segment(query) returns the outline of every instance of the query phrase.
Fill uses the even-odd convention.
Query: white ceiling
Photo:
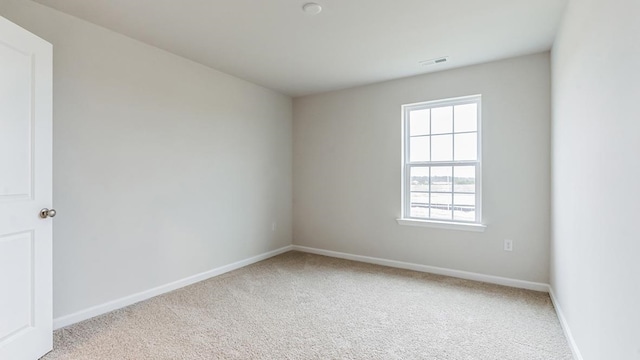
[[[301,11],[303,0],[34,0],[41,3],[211,67],[292,96],[298,96],[343,88],[547,50],[551,47],[566,0],[313,0],[323,6],[323,12],[313,17]],[[418,61],[449,55],[449,63],[427,67],[419,65]]]

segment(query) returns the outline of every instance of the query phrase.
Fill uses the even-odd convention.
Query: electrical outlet
[[[509,251],[509,252],[513,250],[513,241],[510,239],[505,239],[504,242],[504,251]]]
[[[277,226],[276,222],[272,222],[272,231],[276,231],[277,227]]]

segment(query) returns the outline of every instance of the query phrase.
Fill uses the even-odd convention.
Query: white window
[[[402,106],[403,122],[403,199],[402,219],[438,222],[481,224],[481,95],[472,96],[406,105]]]

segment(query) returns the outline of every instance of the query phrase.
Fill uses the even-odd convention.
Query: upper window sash
[[[402,106],[403,123],[402,129],[403,149],[403,163],[416,165],[441,164],[449,163],[454,164],[479,164],[481,161],[481,95],[473,95],[458,98],[408,104]],[[475,129],[470,130],[460,129],[462,131],[457,131],[456,120],[456,106],[467,105],[476,105],[476,118]],[[455,140],[463,134],[475,134],[476,148],[475,159],[455,159],[458,150],[455,146]],[[451,127],[450,131],[440,132],[434,133],[433,125],[434,117],[431,110],[445,107],[451,107]],[[440,136],[451,136],[451,142],[454,153],[451,153],[451,159],[433,159],[434,152],[433,145],[433,140]],[[419,110],[429,110],[429,125],[426,132],[415,135],[411,135],[411,113]],[[428,138],[429,143],[428,160],[422,159],[415,159],[412,161],[411,147],[412,141],[421,137]]]

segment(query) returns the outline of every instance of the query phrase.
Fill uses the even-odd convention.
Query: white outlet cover
[[[513,241],[509,239],[505,239],[504,242],[504,250],[507,251],[512,251],[513,249]]]

